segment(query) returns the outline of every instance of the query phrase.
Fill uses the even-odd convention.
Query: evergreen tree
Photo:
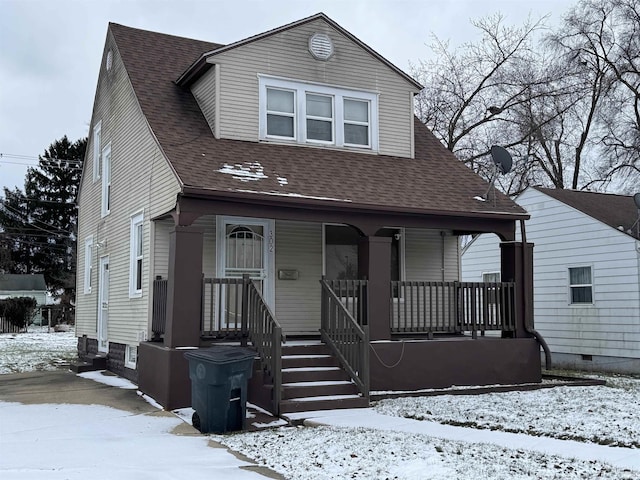
[[[11,247],[11,258],[9,270],[14,273],[43,273],[49,289],[52,293],[72,294],[75,287],[77,212],[75,203],[82,170],[82,164],[87,142],[86,137],[73,143],[65,136],[52,143],[39,159],[38,167],[29,168],[26,175],[24,195],[17,189],[12,192],[5,189],[5,194],[0,211],[0,228],[4,231],[3,236],[9,239]]]

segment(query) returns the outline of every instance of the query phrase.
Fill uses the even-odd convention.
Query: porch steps
[[[345,371],[340,368],[339,363],[324,344],[316,343],[308,345],[299,344],[289,345],[283,345],[282,355],[282,400],[280,404],[280,410],[282,414],[305,411],[367,407],[369,402],[360,395],[358,389]]]
[[[71,363],[69,369],[75,373],[82,373],[92,371],[105,370],[107,367],[107,360],[106,355],[93,354],[89,354],[84,356],[84,360],[80,360],[76,362]]]

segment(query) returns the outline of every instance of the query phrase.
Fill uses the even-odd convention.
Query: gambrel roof
[[[215,197],[277,199],[284,204],[307,205],[321,205],[331,208],[353,208],[406,213],[509,218],[528,218],[526,212],[506,196],[498,192],[495,200],[483,202],[476,199],[487,192],[487,183],[456,159],[421,122],[415,119],[415,159],[339,150],[223,139],[216,139],[189,88],[175,83],[183,74],[208,52],[215,52],[221,45],[136,29],[112,23],[109,28],[128,74],[140,107],[163,152],[176,174],[184,192]]]
[[[637,221],[639,217],[639,213],[632,196],[630,196],[563,189],[554,189],[538,187],[533,187],[538,191],[570,206],[615,229],[628,234],[640,240]]]

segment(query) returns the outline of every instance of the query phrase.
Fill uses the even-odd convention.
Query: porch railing
[[[246,276],[243,300],[243,311],[247,312],[247,322],[248,336],[259,355],[264,373],[271,379],[273,387],[273,413],[278,415],[280,402],[282,397],[282,344],[284,340],[282,329],[275,316],[263,298],[255,283]]]
[[[349,312],[359,325],[366,325],[368,322],[368,316],[367,307],[368,303],[367,294],[367,280],[326,280],[327,284],[340,300],[343,305]]]
[[[246,294],[245,287],[249,282],[242,278],[209,278],[203,277],[202,290],[202,299],[201,338],[247,338],[246,321],[243,325],[243,312],[245,312],[243,295]]]
[[[358,308],[350,309],[339,293],[333,290],[332,282],[321,279],[321,336],[326,345],[330,348],[341,364],[358,387],[365,398],[369,398],[369,334],[368,325],[359,324],[352,312],[365,311],[366,305],[362,300],[366,298],[366,281],[345,281],[349,282],[359,282],[350,286],[351,291],[360,291],[365,294],[359,297]]]
[[[403,281],[391,281],[391,292],[396,293],[392,300],[391,333],[427,333],[431,339],[434,333],[459,333],[470,331],[474,339],[478,332],[495,331],[515,331],[515,283],[511,282],[494,283]]]

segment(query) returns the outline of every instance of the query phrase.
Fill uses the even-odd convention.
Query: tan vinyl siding
[[[215,72],[216,66],[213,66],[210,70],[203,75],[191,88],[193,94],[208,123],[211,130],[215,137],[215,123],[216,101],[216,89]]]
[[[443,281],[442,268],[442,255],[444,243],[444,281],[454,281],[459,280],[458,237],[453,236],[448,231],[444,237],[444,242],[439,230],[417,229],[405,229],[405,273],[407,281]]]
[[[317,223],[307,223],[287,221],[276,221],[276,249],[275,268],[276,283],[275,287],[276,303],[276,310],[275,314],[285,333],[290,334],[317,334],[320,327],[320,280],[322,273],[322,225]],[[298,280],[279,280],[277,271],[281,269],[290,270],[298,270]]]
[[[211,62],[220,65],[220,137],[251,141],[258,141],[259,106],[258,101],[258,74],[263,74],[379,93],[379,153],[383,154],[410,157],[412,153],[413,102],[410,94],[415,88],[390,68],[333,29],[321,19],[236,48],[212,57]],[[308,53],[308,38],[317,31],[328,34],[334,42],[335,55],[326,62],[316,60]]]
[[[79,252],[78,259],[77,332],[79,336],[85,334],[92,338],[96,335],[97,302],[99,289],[99,257],[109,255],[110,275],[108,341],[137,345],[140,333],[148,331],[149,297],[152,285],[150,270],[150,219],[173,208],[179,184],[151,133],[135,97],[126,72],[112,40],[108,35],[105,55],[110,48],[113,52],[113,65],[110,72],[105,71],[103,62],[95,100],[92,125],[102,121],[102,147],[111,142],[111,203],[110,214],[101,219],[101,181],[92,182],[93,150],[91,133],[79,200]],[[129,298],[130,237],[130,220],[132,215],[144,211],[143,244],[143,295],[139,298]],[[82,289],[84,278],[84,238],[94,235],[92,293],[84,296]],[[103,247],[95,248],[99,242]]]
[[[440,230],[416,229],[405,229],[405,281],[414,281],[449,282],[459,280],[459,271],[458,238],[447,231],[443,237]],[[417,297],[417,290],[405,289],[401,294],[401,300],[394,299],[391,313],[393,326],[402,328],[409,326],[405,318],[409,318],[410,312],[419,313],[420,318],[427,318],[431,307],[438,318],[433,318],[433,326],[443,322],[441,311],[451,305],[451,299],[446,291],[433,289],[421,290],[421,295]]]

